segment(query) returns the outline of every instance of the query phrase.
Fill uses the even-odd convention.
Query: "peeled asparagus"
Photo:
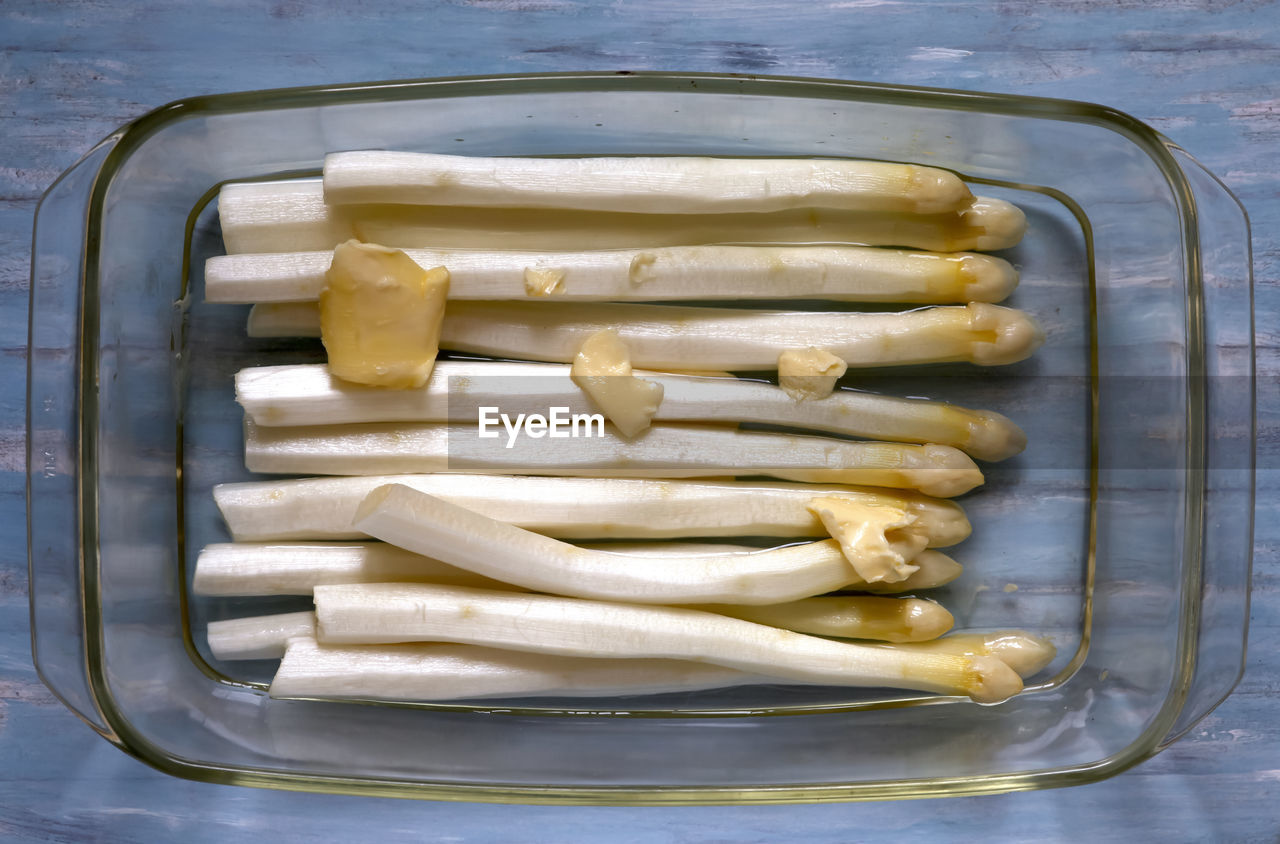
[[[711,244],[806,244],[823,243],[905,247],[943,252],[1000,250],[1016,245],[1026,230],[1025,216],[1016,206],[998,199],[978,197],[960,211],[929,215],[806,208],[760,213],[684,214],[679,215],[565,210],[386,205],[326,206],[320,179],[224,185],[219,195],[218,210],[227,253],[275,253],[329,250],[351,237],[399,248],[460,249],[593,250]]]
[[[927,600],[861,596],[823,596],[761,606],[741,606],[714,604],[698,605],[693,608],[806,634],[887,641],[896,643],[919,642],[935,639],[950,630],[955,621],[952,614],[941,605]]]
[[[272,698],[324,698],[417,701],[436,701],[496,697],[640,695],[774,682],[778,680],[721,666],[682,660],[648,659],[606,659],[539,654],[462,644],[426,643],[345,646],[322,644],[312,639],[296,638],[291,641],[269,689]]]
[[[286,643],[293,637],[311,637],[315,635],[315,615],[310,611],[212,621],[207,625],[207,640],[213,656],[220,660],[278,659],[284,654]]]
[[[259,426],[303,426],[391,421],[460,422],[477,420],[479,407],[498,406],[507,414],[546,412],[551,407],[565,407],[568,413],[591,413],[597,410],[570,379],[565,365],[498,362],[444,361],[437,363],[429,384],[418,390],[388,390],[361,386],[335,378],[323,364],[256,367],[241,370],[236,376],[236,399]],[[826,399],[799,404],[772,385],[754,381],[638,371],[634,374],[663,386],[663,397],[653,420],[764,423],[878,440],[951,445],[983,460],[1001,460],[1020,452],[1027,441],[1021,429],[1001,414],[932,401],[891,397],[850,390],[837,391]]]
[[[208,544],[198,555],[193,586],[194,594],[210,596],[255,596],[310,595],[316,585],[375,582],[421,582],[519,590],[515,587],[382,542],[310,542],[268,543],[238,542]],[[617,555],[638,566],[647,558],[736,557],[749,566],[753,562],[744,558],[763,550],[750,546],[702,543],[661,542],[588,544],[581,547]],[[923,551],[913,561],[918,570],[907,579],[896,584],[848,582],[843,588],[880,594],[903,593],[945,585],[963,572],[961,565],[942,553]]]
[[[1029,357],[1043,342],[1043,332],[1032,318],[1021,311],[988,304],[926,308],[900,313],[846,313],[790,312],[632,304],[584,304],[571,306],[542,302],[458,302],[450,304],[442,328],[441,347],[458,352],[531,360],[570,363],[585,339],[598,331],[615,328],[631,352],[633,367],[664,370],[710,369],[735,371],[776,369],[779,353],[801,342],[827,350],[855,368],[949,362],[969,362],[986,366],[1011,364]],[[253,337],[319,336],[317,309],[310,303],[254,305],[247,328]]]
[[[982,473],[968,456],[952,447],[878,442],[835,441],[827,438],[744,431],[707,426],[666,424],[652,427],[634,440],[627,440],[606,427],[589,436],[571,436],[567,426],[554,437],[510,432],[496,422],[481,439],[478,425],[405,423],[263,428],[245,419],[246,468],[261,473],[358,475],[427,472],[527,474],[567,476],[685,478],[766,475],[786,480],[865,485],[917,490],[931,496],[950,497],[969,491],[984,482]],[[543,435],[554,429],[546,424]]]
[[[1047,638],[1018,630],[1007,630],[988,633],[966,633],[954,634],[929,641],[887,646],[923,653],[940,653],[994,656],[1009,666],[1024,679],[1032,677],[1048,666],[1056,655],[1056,648]]]
[[[961,178],[947,171],[916,165],[842,159],[792,159],[681,157],[493,158],[372,150],[327,154],[323,172],[324,200],[330,204],[391,204],[539,208],[656,213],[766,212],[804,207],[925,214],[956,212],[972,202],[973,196]]]
[[[915,526],[929,537],[929,547],[947,547],[968,538],[972,528],[958,504],[898,490],[785,483],[578,478],[450,474],[329,477],[219,484],[213,488],[214,499],[235,541],[329,540],[365,538],[351,524],[360,502],[371,490],[388,483],[402,483],[480,513],[540,533],[568,539],[718,537],[826,537],[826,529],[807,506],[815,496],[841,495],[870,504],[898,505],[917,518]]]
[[[701,661],[788,680],[846,686],[882,686],[968,696],[977,702],[998,703],[1022,690],[1019,676],[996,657],[906,652],[833,641],[694,610],[419,584],[363,584],[316,587],[317,640],[326,644],[378,644],[411,641],[449,641],[568,656],[682,659]]]
[[[384,582],[423,582],[491,588],[514,588],[506,584],[385,543],[300,543],[278,544],[241,543],[214,543],[204,547],[197,558],[192,589],[195,594],[209,596],[251,596],[308,595],[316,585],[336,583]]]
[[[406,253],[424,269],[444,265],[450,270],[450,300],[524,299],[529,294],[527,273],[555,273],[559,284],[550,296],[560,301],[650,301],[696,299],[814,299],[857,302],[945,303],[1000,302],[1017,286],[1017,272],[1002,258],[971,253],[936,253],[853,246],[703,246],[576,252],[410,249]],[[244,303],[314,301],[325,285],[325,273],[333,258],[331,250],[275,254],[236,254],[211,257],[205,264],[205,299],[211,303]]]
[[[293,638],[269,690],[272,697],[429,701],[499,697],[639,695],[780,682],[776,678],[705,663],[681,660],[617,659],[557,656],[468,645],[417,643],[382,645],[323,645],[310,638]],[[879,646],[908,653],[951,653],[998,657],[1026,679],[1051,661],[1055,649],[1045,639],[1017,632],[990,634],[959,634],[925,643]]]
[[[390,484],[374,489],[361,504],[352,524],[370,536],[491,578],[530,589],[578,597],[642,603],[675,603],[773,604],[818,595],[865,581],[857,576],[854,561],[860,549],[828,540],[739,555],[650,558],[642,562],[622,555],[577,547],[482,515],[404,485]],[[890,543],[920,553],[914,530],[910,526],[866,540],[868,545]]]

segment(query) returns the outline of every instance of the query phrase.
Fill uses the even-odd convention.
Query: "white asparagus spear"
[[[316,585],[370,582],[424,582],[516,590],[520,587],[496,581],[384,542],[363,542],[217,543],[206,546],[198,555],[193,587],[195,594],[213,596],[251,596],[310,595]],[[625,557],[639,565],[637,558],[655,557],[680,558],[746,556],[763,550],[751,546],[703,543],[653,542],[586,544],[582,547]],[[944,585],[962,573],[962,566],[940,552],[924,551],[913,562],[918,570],[905,580],[894,584],[849,582],[844,589],[881,593],[910,592]]]
[[[317,640],[327,644],[378,644],[411,641],[448,641],[570,656],[683,659],[702,661],[790,680],[846,686],[890,687],[969,696],[977,702],[998,703],[1022,690],[1019,676],[996,657],[906,652],[833,641],[694,610],[419,584],[361,584],[316,587]]]
[[[429,701],[499,697],[639,695],[780,682],[775,678],[699,662],[680,660],[616,659],[556,656],[467,645],[420,643],[381,645],[323,645],[310,638],[293,638],[269,690],[272,697]],[[1051,661],[1054,647],[1045,639],[1016,631],[991,634],[959,634],[924,643],[879,646],[909,652],[953,653],[998,657],[1026,679]],[[1034,652],[1035,659],[1024,658]]]
[[[207,625],[207,640],[214,658],[221,660],[276,659],[284,655],[286,643],[292,638],[301,636],[310,637],[315,635],[315,617],[312,611],[297,612],[213,621]]]
[[[485,516],[404,485],[390,484],[374,489],[359,506],[353,526],[375,538],[506,583],[512,583],[528,589],[578,597],[644,603],[676,603],[773,604],[826,593],[864,580],[856,575],[857,545],[843,548],[836,541],[820,541],[740,555],[650,558],[641,561],[622,555],[574,546]],[[890,545],[911,556],[920,553],[916,537],[908,528],[867,537],[867,544]]]
[[[838,495],[876,505],[897,505],[916,517],[915,527],[927,536],[930,547],[945,547],[962,542],[972,530],[962,508],[956,503],[897,490],[845,486],[784,483],[691,481],[442,474],[406,474],[393,476],[325,477],[220,484],[213,488],[214,500],[233,538],[238,541],[333,540],[365,538],[350,525],[360,503],[371,490],[388,483],[402,483],[483,514],[540,533],[568,539],[719,537],[756,536],[779,537],[827,537],[826,528],[807,507],[814,497]]]
[[[336,583],[381,582],[423,582],[491,588],[514,588],[509,585],[385,543],[214,543],[204,547],[198,555],[192,586],[194,594],[209,596],[251,596],[308,595],[316,585]]]
[[[983,474],[966,454],[949,446],[835,440],[814,436],[797,436],[694,425],[666,424],[652,427],[632,441],[599,424],[589,436],[570,436],[569,416],[552,414],[542,424],[512,432],[494,416],[484,438],[475,424],[389,423],[296,427],[261,427],[245,419],[245,461],[250,471],[274,474],[306,474],[361,475],[434,472],[519,474],[604,477],[697,478],[763,475],[791,481],[869,485],[917,490],[931,496],[951,497],[971,490],[983,482]],[[554,438],[545,435],[554,429],[560,433]]]
[[[856,302],[955,303],[1003,301],[1017,285],[1017,271],[1002,258],[972,253],[937,253],[852,246],[703,246],[576,252],[410,249],[405,252],[424,269],[444,265],[450,273],[450,300],[524,299],[528,296],[527,272],[557,273],[560,285],[551,296],[560,301],[652,301],[694,299],[815,299]],[[326,283],[325,274],[333,258],[331,250],[274,254],[235,254],[210,257],[205,264],[205,300],[210,302],[231,303],[314,301]]]
[[[939,604],[929,600],[867,596],[821,596],[762,606],[740,606],[717,604],[696,605],[692,608],[806,634],[906,643],[933,640],[950,630],[954,623],[953,615]]]
[[[427,385],[417,390],[389,390],[358,385],[333,377],[324,364],[253,367],[240,370],[235,378],[236,398],[256,424],[264,426],[300,426],[393,421],[460,422],[477,420],[479,407],[498,406],[507,414],[546,412],[549,407],[565,407],[570,414],[597,412],[571,379],[566,365],[504,362],[440,361]],[[919,399],[904,399],[850,390],[835,391],[828,398],[799,404],[771,384],[737,379],[638,371],[634,374],[663,386],[663,398],[654,421],[691,421],[763,423],[879,440],[950,445],[983,460],[999,461],[1018,453],[1025,447],[1025,433],[1002,414]]]
[[[494,158],[376,150],[331,153],[326,157],[322,174],[326,204],[389,204],[537,208],[654,213],[762,212],[811,207],[869,211],[934,214],[959,211],[974,199],[961,178],[947,171],[918,165],[841,159],[668,157]]]
[[[776,369],[779,352],[802,342],[829,351],[854,368],[964,361],[986,366],[1011,364],[1029,357],[1043,342],[1044,334],[1032,317],[1020,311],[989,304],[930,307],[901,313],[793,312],[630,304],[581,304],[570,307],[546,302],[451,302],[442,324],[441,347],[458,352],[540,361],[570,363],[585,339],[599,331],[614,328],[630,351],[636,368],[667,370],[708,369],[735,371]],[[248,332],[253,337],[319,336],[318,310],[312,303],[255,304],[249,317]]]
[[[320,179],[226,185],[218,195],[221,227],[227,253],[277,253],[328,250],[350,238],[401,248],[460,249],[594,250],[710,244],[857,244],[914,248],[943,252],[1000,250],[1016,245],[1026,230],[1025,216],[1016,206],[1002,200],[980,196],[960,212],[925,215],[806,208],[762,213],[658,215],[641,213],[398,205],[326,206]]]
[[[924,653],[944,653],[994,656],[1009,666],[1024,679],[1030,678],[1048,666],[1056,655],[1056,648],[1048,638],[1018,630],[1005,630],[986,633],[963,633],[953,634],[929,641],[886,646]]]
[[[498,697],[640,695],[778,682],[779,680],[720,666],[684,660],[583,658],[532,653],[462,644],[420,643],[381,645],[325,645],[308,638],[292,639],[269,689],[272,698],[323,698],[413,701],[436,701]]]

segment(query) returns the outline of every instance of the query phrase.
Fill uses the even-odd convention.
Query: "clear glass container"
[[[29,526],[33,643],[40,676],[64,703],[112,743],[167,773],[222,783],[447,799],[595,803],[761,803],[989,793],[1096,781],[1128,768],[1175,740],[1230,692],[1243,668],[1252,537],[1254,425],[1251,272],[1247,220],[1235,198],[1185,152],[1134,118],[1096,105],[1012,96],[784,78],[620,73],[435,80],[234,94],[180,101],[148,114],[108,137],[50,187],[37,212],[32,284],[29,395]],[[965,628],[1025,627],[1050,633],[1060,655],[1021,697],[991,708],[952,698],[859,690],[770,687],[640,698],[401,706],[268,699],[269,665],[216,663],[201,639],[208,619],[296,606],[288,601],[192,599],[189,589],[193,557],[203,543],[227,538],[210,497],[212,484],[246,478],[230,374],[250,362],[314,359],[306,345],[243,339],[243,309],[202,303],[202,259],[221,250],[212,201],[224,181],[314,174],[328,151],[373,147],[495,155],[673,154],[839,156],[920,162],[957,171],[983,192],[1015,200],[1029,215],[1027,239],[1008,254],[1025,279],[1011,303],[1035,313],[1049,339],[1034,359],[994,373],[938,366],[886,390],[956,398],[1011,415],[1030,435],[1027,453],[987,470],[988,485],[963,500],[976,531],[954,554],[970,567],[941,597]]]

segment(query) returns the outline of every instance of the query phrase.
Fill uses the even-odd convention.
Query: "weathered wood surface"
[[[5,542],[0,549],[0,840],[217,840],[268,833],[280,840],[474,841],[895,840],[1275,841],[1280,828],[1280,475],[1277,461],[1280,277],[1280,3],[1225,0],[1014,0],[936,4],[913,0],[838,0],[802,4],[684,0],[595,4],[582,0],[476,0],[370,3],[223,0],[213,3],[5,0],[0,6],[0,524]],[[1231,698],[1172,749],[1107,783],[1058,791],[939,801],[790,807],[663,809],[504,807],[333,797],[203,785],[168,778],[119,753],[74,719],[39,683],[30,662],[23,517],[25,321],[32,213],[40,193],[85,150],[116,126],[172,99],[220,91],[376,79],[576,69],[654,69],[792,74],[1023,93],[1103,102],[1141,118],[1175,139],[1225,180],[1245,203],[1253,221],[1260,373],[1260,476],[1250,655],[1246,677]]]

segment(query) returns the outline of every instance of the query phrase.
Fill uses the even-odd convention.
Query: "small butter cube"
[[[797,402],[824,398],[831,394],[838,379],[846,373],[847,365],[842,359],[827,351],[813,347],[803,349],[787,350],[780,355],[778,361],[779,385]]]
[[[829,534],[839,542],[843,553],[858,576],[868,583],[894,583],[903,581],[919,569],[910,563],[926,546],[927,538],[922,532],[910,529],[917,517],[898,507],[889,505],[871,505],[848,498],[830,496],[812,499],[807,508],[819,517]]]
[[[337,247],[319,299],[322,340],[327,351],[329,368],[333,376],[356,383],[402,389],[421,387],[429,379],[436,359],[449,282],[449,272],[443,267],[425,270],[401,251],[350,239]]]
[[[633,375],[628,351],[615,330],[607,329],[595,333],[584,341],[571,367],[571,378],[625,437],[633,437],[648,428],[661,402],[663,395],[663,385]]]

